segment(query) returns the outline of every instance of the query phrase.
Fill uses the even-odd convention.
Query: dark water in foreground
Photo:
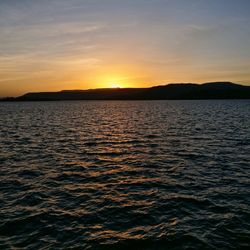
[[[0,249],[167,249],[249,249],[250,241],[250,100],[240,101],[115,101],[28,103],[0,103]]]

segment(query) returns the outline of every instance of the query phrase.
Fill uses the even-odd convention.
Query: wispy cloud
[[[145,80],[145,86],[148,82],[189,81],[205,81],[214,78],[227,78],[245,81],[250,77],[249,71],[250,45],[249,15],[250,1],[240,0],[213,0],[209,1],[185,0],[123,0],[44,0],[40,1],[28,0],[0,0],[0,93],[10,93],[25,92],[30,89],[61,89],[62,87],[87,88],[98,86],[98,81],[102,79],[102,75],[116,75],[122,82],[133,82],[135,87],[137,80],[142,87]]]

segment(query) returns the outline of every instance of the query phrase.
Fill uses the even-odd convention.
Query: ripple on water
[[[249,101],[221,101],[168,101],[128,102],[124,101],[76,102],[0,103],[0,184],[0,249],[7,249],[173,249],[250,249],[250,201],[249,184],[250,116]]]

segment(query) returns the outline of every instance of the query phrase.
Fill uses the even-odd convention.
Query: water
[[[250,101],[221,101],[118,101],[7,103],[0,103],[0,249],[165,249],[249,249],[250,245],[250,112]]]

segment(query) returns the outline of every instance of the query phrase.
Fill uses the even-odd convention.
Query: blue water
[[[250,249],[250,101],[227,100],[229,101],[210,101],[99,101],[16,103],[0,103],[0,249],[165,249]]]

